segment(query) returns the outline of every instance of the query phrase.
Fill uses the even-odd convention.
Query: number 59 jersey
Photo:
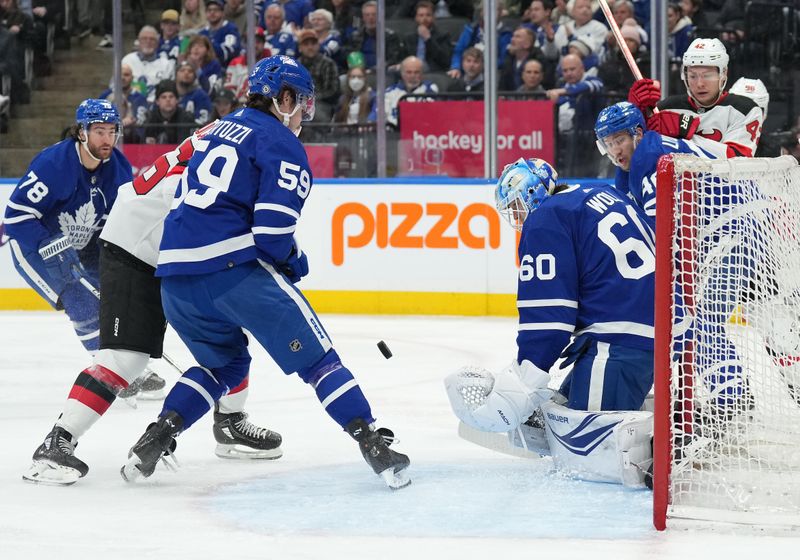
[[[275,118],[256,109],[244,108],[223,119],[199,141],[183,175],[171,210],[165,221],[156,276],[206,274],[258,259],[273,263],[283,263],[290,255],[296,223],[312,185],[312,177],[304,147],[291,131]]]
[[[655,258],[653,232],[648,226],[644,214],[611,186],[588,187],[572,186],[548,198],[526,218],[520,239],[518,293],[519,328],[517,340],[519,362],[526,359],[547,372],[573,336],[585,335],[598,341],[646,350],[653,348]]]

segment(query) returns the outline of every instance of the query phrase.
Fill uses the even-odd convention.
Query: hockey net
[[[788,527],[800,526],[800,168],[791,156],[710,161],[691,156],[665,156],[659,164],[657,185],[656,278],[654,493],[654,524],[659,529],[688,520]]]

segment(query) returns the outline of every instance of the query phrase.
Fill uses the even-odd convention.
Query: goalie
[[[541,453],[551,453],[556,467],[590,480],[642,485],[644,468],[651,456],[650,440],[652,413],[640,411],[653,382],[653,310],[655,261],[652,234],[644,214],[613,188],[557,184],[557,174],[551,165],[541,159],[519,160],[505,169],[498,182],[495,195],[498,212],[520,233],[519,253],[517,358],[500,374],[467,367],[447,377],[445,384],[455,414],[469,427],[490,432],[508,432],[513,442]],[[548,389],[549,371],[561,355],[572,368],[557,393]]]

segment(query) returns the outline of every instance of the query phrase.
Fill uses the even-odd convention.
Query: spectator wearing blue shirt
[[[291,32],[296,34],[305,27],[306,21],[309,15],[314,9],[314,5],[311,0],[271,0],[271,3],[280,5],[284,12],[284,18],[289,27]]]
[[[240,33],[237,27],[232,23],[224,19],[224,12],[225,0],[207,0],[206,5],[206,17],[208,24],[198,33],[208,37],[212,43],[216,56],[223,68],[235,57],[239,55],[241,47]]]
[[[173,9],[169,9],[162,12],[160,25],[161,31],[161,35],[157,52],[160,56],[164,56],[176,63],[180,53],[181,39],[179,35],[180,31],[179,15],[177,11]]]
[[[201,88],[212,97],[221,89],[224,82],[225,72],[216,57],[214,50],[208,37],[198,34],[191,38],[187,46],[186,60],[192,63],[197,72],[197,78]]]
[[[279,4],[269,4],[264,11],[264,14],[262,27],[266,30],[266,35],[265,39],[267,48],[269,48],[272,56],[283,55],[295,58],[297,55],[297,43],[294,35],[290,32],[283,29],[285,21],[285,15],[284,8]]]
[[[357,51],[363,53],[367,69],[374,69],[377,63],[376,56],[377,44],[376,40],[377,24],[377,2],[369,0],[362,5],[362,26],[353,33],[347,47],[348,54]],[[385,31],[385,39],[386,65],[391,66],[399,63],[405,50],[402,40],[395,32],[387,27]]]
[[[210,96],[198,86],[196,70],[189,61],[183,61],[179,66],[176,72],[176,86],[178,94],[178,104],[187,112],[193,115],[195,122],[199,125],[204,125],[209,121],[212,105]]]
[[[345,60],[342,35],[336,30],[332,29],[333,25],[333,14],[329,11],[325,9],[317,9],[310,13],[309,20],[311,27],[315,32],[320,44],[320,51],[325,55],[332,59],[336,63],[339,70],[345,69]]]
[[[470,47],[474,47],[483,48],[484,41],[483,20],[483,8],[480,11],[480,18],[475,22],[465,26],[454,48],[450,64],[450,70],[446,73],[455,80],[461,76],[461,70],[462,56],[465,50]],[[498,38],[497,65],[499,69],[502,65],[503,61],[512,37],[512,30],[500,21],[500,17],[504,8],[504,0],[497,0],[497,17],[498,23],[497,36]]]
[[[535,46],[544,51],[546,46],[553,43],[555,34],[559,27],[559,23],[554,23],[551,19],[554,6],[552,0],[533,0],[526,12],[526,17],[530,20],[522,25],[529,28],[533,31],[535,37]],[[558,53],[552,48],[547,49],[550,54],[550,60],[554,61],[558,59]]]

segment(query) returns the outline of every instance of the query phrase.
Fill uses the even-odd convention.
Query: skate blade
[[[140,459],[134,453],[125,465],[120,470],[120,474],[125,482],[132,483],[142,476],[142,473],[137,466],[140,464]]]
[[[148,401],[155,401],[164,400],[167,394],[166,388],[156,390],[152,391],[140,391],[136,396],[137,400]]]
[[[390,489],[397,490],[405,487],[411,485],[411,480],[407,472],[407,469],[403,469],[397,472],[394,471],[393,468],[389,468],[380,473],[379,475]]]
[[[121,399],[126,405],[134,410],[138,408],[137,400],[136,396],[133,396],[129,397],[124,397]]]
[[[215,454],[219,457],[224,459],[245,460],[274,460],[280,458],[283,454],[280,446],[273,449],[267,450],[256,449],[242,445],[234,444],[224,444],[218,443],[215,450]]]
[[[51,463],[43,461],[34,461],[32,465],[28,471],[22,475],[23,480],[33,483],[56,486],[66,486],[74,484],[81,476],[80,472],[75,469],[61,465],[55,465]]]

